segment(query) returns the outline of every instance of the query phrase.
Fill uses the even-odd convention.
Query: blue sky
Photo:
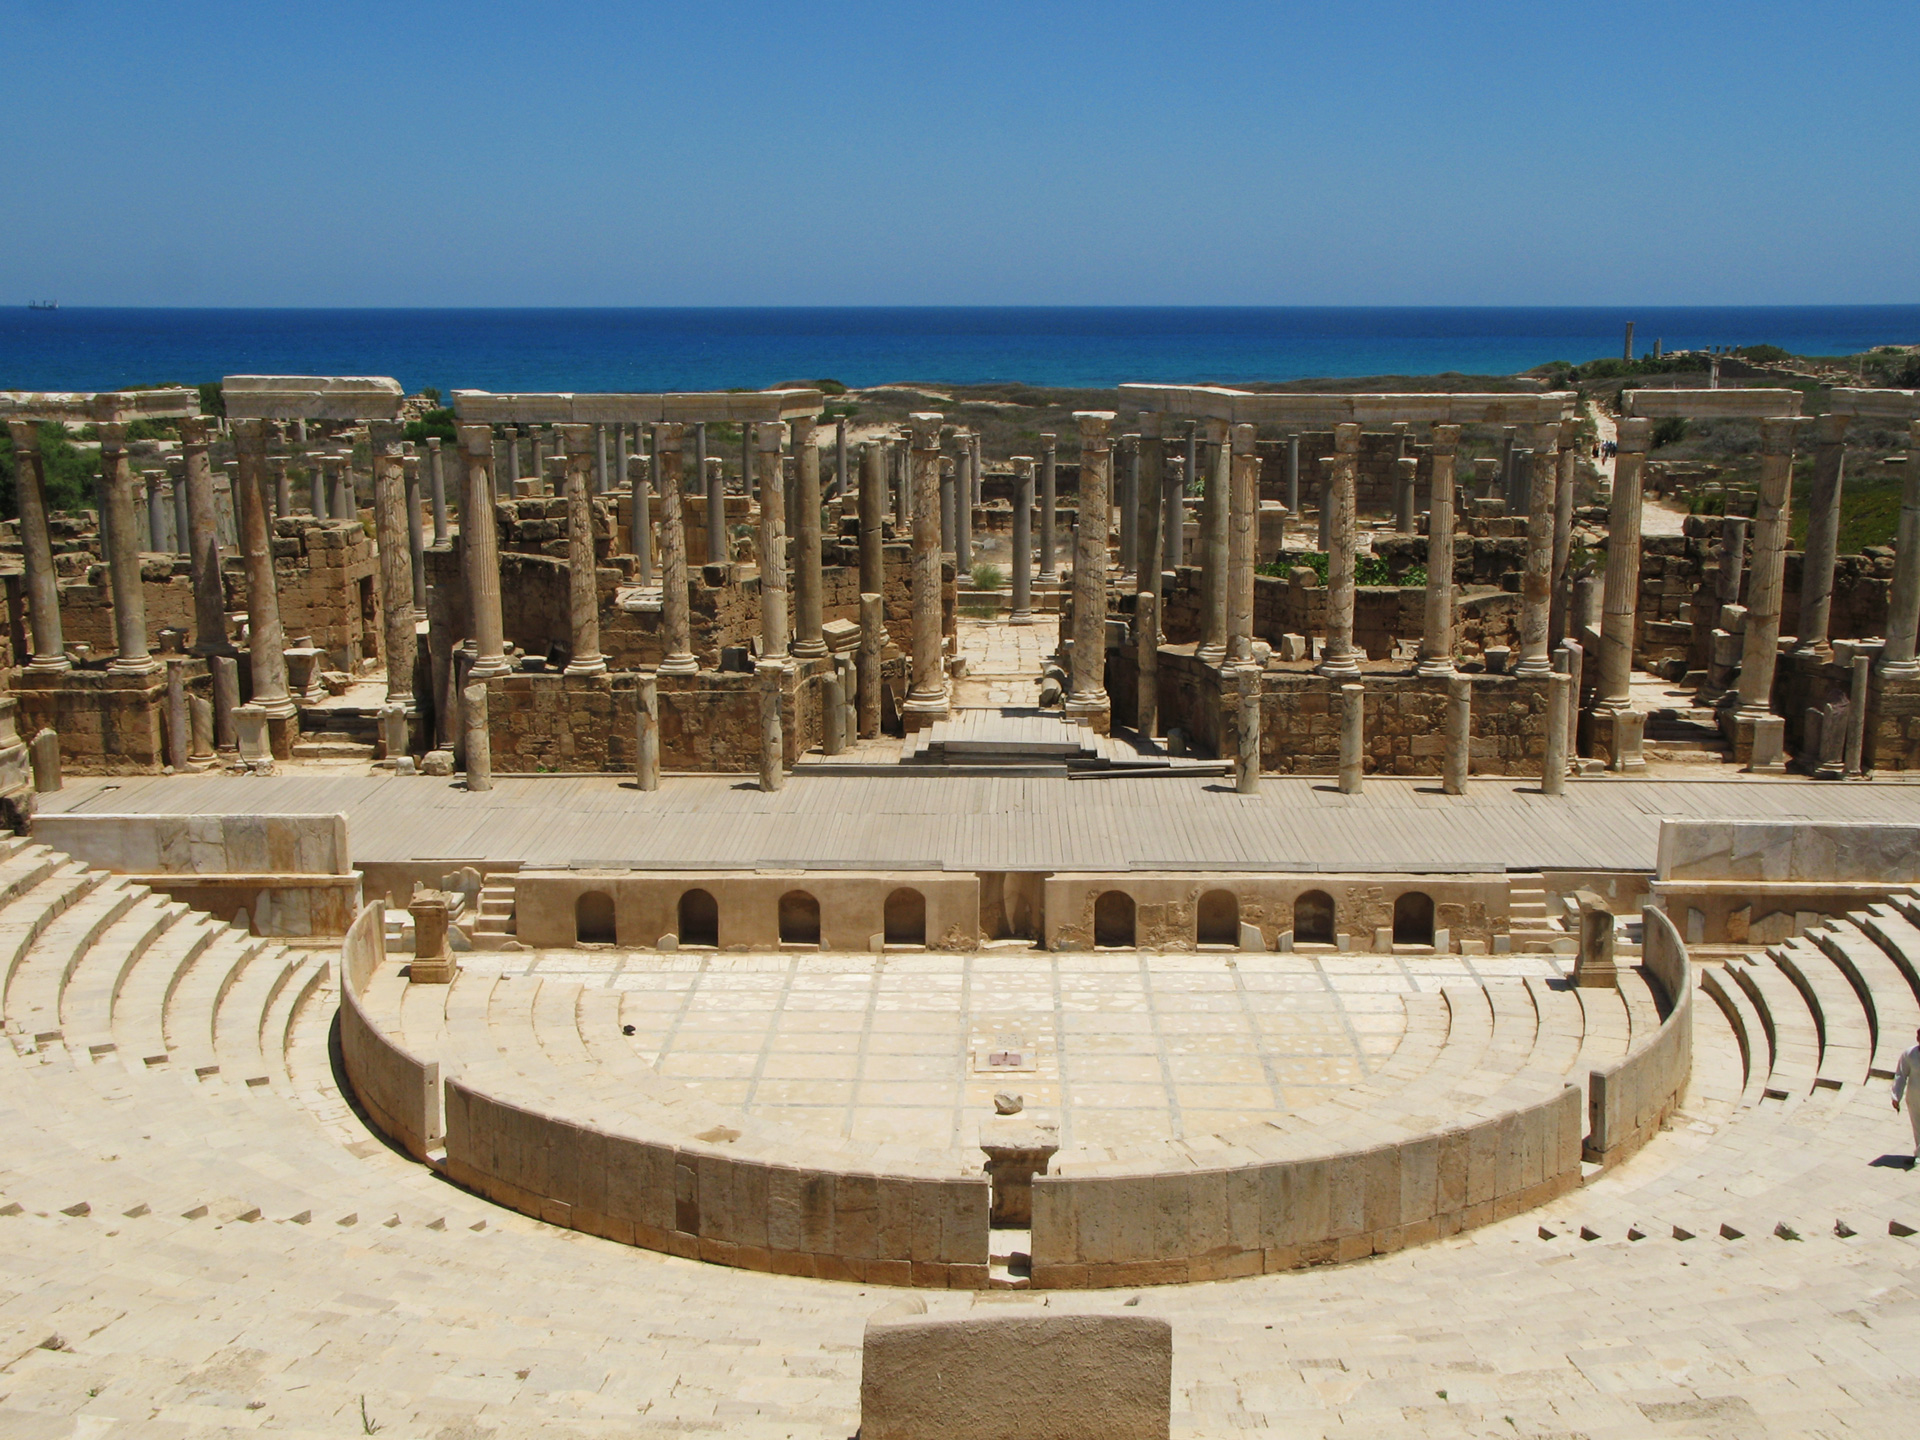
[[[1912,4],[1256,4],[564,4],[135,4],[0,0],[10,62],[0,96],[7,220],[0,224],[0,304],[39,297],[106,305],[1287,304],[1825,304],[1917,301],[1920,8]]]

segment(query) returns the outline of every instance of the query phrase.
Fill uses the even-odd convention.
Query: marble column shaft
[[[412,556],[406,514],[408,503],[400,427],[397,422],[377,421],[368,424],[374,487],[375,539],[378,547],[382,595],[388,704],[414,709],[413,678],[417,647]]]
[[[760,706],[761,736],[760,765],[760,783],[763,791],[772,792],[782,788],[783,780],[784,741],[782,723],[782,686],[784,667],[779,660],[762,659],[756,667]]]
[[[1140,435],[1130,434],[1120,438],[1123,461],[1118,498],[1120,525],[1118,562],[1121,574],[1136,590],[1139,562],[1138,536],[1139,532],[1138,498],[1141,468],[1140,461]]]
[[[1080,444],[1079,496],[1074,571],[1072,682],[1065,708],[1068,714],[1094,716],[1094,728],[1103,731],[1108,727],[1098,718],[1105,715],[1110,704],[1104,686],[1109,515],[1113,456],[1110,428],[1115,418],[1114,412],[1076,412]]]
[[[431,510],[433,530],[433,545],[438,548],[448,542],[448,511],[446,493],[444,455],[440,437],[432,436],[427,439],[427,464],[429,476]]]
[[[209,454],[210,421],[203,417],[191,417],[179,421],[187,505],[188,531],[186,545],[195,600],[195,638],[189,652],[201,657],[236,653],[227,635],[226,605],[221,572],[219,526]]]
[[[1417,457],[1403,456],[1395,460],[1395,529],[1397,533],[1410,536],[1417,532]]]
[[[792,421],[792,448],[796,459],[796,503],[799,525],[795,555],[795,593],[796,629],[792,650],[798,658],[815,658],[828,653],[823,634],[823,596],[820,464],[820,449],[815,442],[816,422],[809,416]]]
[[[168,553],[166,538],[166,504],[160,491],[164,472],[159,470],[150,470],[143,474],[145,494],[146,524],[148,543],[147,549],[153,553]]]
[[[884,590],[883,526],[886,494],[884,450],[878,442],[872,442],[861,447],[859,458],[858,502],[859,588],[862,594],[881,594]]]
[[[14,445],[16,504],[18,509],[26,575],[31,656],[27,668],[36,673],[62,672],[73,668],[64,648],[63,629],[59,606],[58,579],[51,548],[44,494],[43,463],[39,447],[38,424],[30,421],[10,421],[9,430]]]
[[[493,477],[494,456],[489,425],[460,425],[457,430],[466,465],[466,485],[461,511],[461,539],[463,550],[463,568],[475,654],[467,679],[478,683],[511,670],[505,655]]]
[[[955,462],[957,474],[954,490],[954,550],[957,573],[963,582],[970,582],[973,565],[972,554],[972,487],[969,439],[963,435],[958,437],[960,453]]]
[[[1187,470],[1184,456],[1165,456],[1162,488],[1161,559],[1161,581],[1164,601],[1164,572],[1178,569],[1185,561],[1185,494]]]
[[[1226,574],[1228,558],[1229,494],[1232,464],[1226,422],[1207,420],[1205,438],[1211,448],[1201,507],[1202,583],[1201,587],[1202,639],[1196,656],[1207,663],[1218,664],[1225,658],[1227,645],[1228,578]]]
[[[325,457],[310,456],[308,462],[309,500],[311,514],[317,519],[324,520],[328,517],[327,476],[328,462]]]
[[[141,575],[140,535],[135,512],[134,480],[125,448],[125,424],[103,423],[97,426],[101,447],[103,528],[106,532],[108,567],[114,617],[116,655],[108,669],[117,674],[149,674],[161,668],[150,656],[146,632],[146,607]]]
[[[1576,466],[1578,457],[1578,424],[1572,420],[1562,421],[1556,458],[1551,584],[1549,612],[1549,643],[1556,647],[1568,634],[1568,614],[1570,599],[1570,566]]]
[[[462,697],[466,786],[468,792],[484,792],[492,789],[488,688],[484,681],[475,681],[462,689]],[[490,468],[493,459],[489,440],[487,460]],[[483,429],[488,427],[460,427]]]
[[[1879,665],[1882,674],[1902,678],[1920,675],[1920,663],[1916,663],[1916,636],[1920,631],[1920,470],[1910,458],[1904,482],[1893,581],[1890,589],[1887,634]],[[1911,422],[1910,456],[1920,456],[1920,421]]]
[[[188,497],[184,460],[171,468],[174,541],[174,554],[191,558],[191,548]]]
[[[1163,491],[1166,481],[1165,448],[1162,416],[1149,412],[1140,416],[1139,473],[1137,484],[1138,514],[1136,590],[1151,592],[1158,601],[1162,593],[1163,548],[1162,533]]]
[[[1534,445],[1528,468],[1529,496],[1519,632],[1520,644],[1515,675],[1538,677],[1552,672],[1549,639],[1553,552],[1554,494],[1557,478],[1558,422],[1534,425]]]
[[[884,620],[884,595],[878,592],[867,592],[860,595],[860,636],[856,662],[858,709],[857,735],[864,739],[876,738],[880,733],[881,703],[880,699],[882,658],[887,636]]]
[[[1326,480],[1324,510],[1328,525],[1328,631],[1317,673],[1337,677],[1357,676],[1360,672],[1353,644],[1355,601],[1356,493],[1360,424],[1348,422],[1335,427],[1335,455],[1322,461]]]
[[[572,654],[564,673],[571,675],[596,675],[606,673],[608,664],[600,649],[599,602],[593,516],[594,427],[583,423],[560,426],[567,450],[565,489],[567,509],[569,578],[569,616]]]
[[[1135,638],[1137,669],[1135,724],[1136,733],[1142,742],[1151,741],[1157,729],[1157,682],[1160,597],[1150,590],[1142,589],[1136,593]]]
[[[1542,792],[1551,796],[1564,793],[1568,756],[1568,721],[1569,699],[1572,683],[1570,674],[1551,670],[1548,676],[1545,755],[1543,759]]]
[[[298,708],[288,692],[285,656],[285,637],[279,610],[264,486],[266,475],[267,421],[239,420],[231,423],[237,461],[235,488],[246,580],[252,703],[265,711],[269,719],[286,720],[295,716]]]
[[[1631,678],[1641,555],[1642,476],[1653,421],[1628,417],[1619,422],[1607,544],[1601,641],[1595,710],[1616,712],[1631,709]]]
[[[1435,423],[1431,428],[1431,477],[1424,626],[1414,673],[1431,679],[1454,675],[1454,607],[1453,603],[1455,476],[1460,425]]]
[[[1040,533],[1038,582],[1043,586],[1057,585],[1059,581],[1057,558],[1057,491],[1056,486],[1057,436],[1043,433],[1040,438],[1041,444],[1039,479]]]
[[[1800,589],[1796,653],[1828,657],[1832,653],[1828,638],[1844,480],[1845,444],[1850,416],[1829,414],[1817,420],[1815,452]]]
[[[406,531],[409,553],[413,600],[416,616],[424,613],[426,606],[426,580],[424,559],[425,541],[421,499],[420,457],[406,456],[403,463],[404,497]]]
[[[955,467],[952,458],[943,455],[940,464],[940,481],[939,494],[941,550],[944,557],[957,558],[956,513],[955,497],[956,489]]]
[[[1299,474],[1300,436],[1291,433],[1287,438],[1287,450],[1285,488],[1286,502],[1289,514],[1295,516],[1299,515]]]
[[[592,427],[593,458],[592,493],[597,496],[606,494],[608,487],[608,436],[605,424],[596,423]]]
[[[654,450],[662,509],[659,540],[663,589],[662,611],[665,655],[657,669],[660,674],[697,674],[698,662],[691,650],[691,618],[686,539],[683,516],[682,449],[684,425],[665,421],[654,428]]]
[[[1341,724],[1339,754],[1338,788],[1341,793],[1353,794],[1362,792],[1364,782],[1365,704],[1365,687],[1357,682],[1340,685],[1339,695]]]
[[[1256,447],[1256,428],[1249,423],[1232,426],[1230,455],[1231,481],[1228,497],[1229,543],[1226,576],[1227,640],[1225,663],[1231,666],[1253,665],[1252,639],[1260,461]]]
[[[1261,707],[1262,673],[1259,667],[1247,664],[1234,671],[1237,706],[1237,753],[1235,765],[1236,791],[1241,794],[1259,793],[1261,766]]]
[[[630,544],[636,560],[636,569],[642,585],[652,585],[654,577],[654,553],[650,497],[650,474],[652,461],[646,454],[636,454],[628,459],[626,473],[630,498]]]
[[[758,486],[762,499],[759,509],[758,549],[761,592],[761,657],[786,660],[790,647],[789,596],[786,560],[785,507],[780,503],[782,460],[786,427],[779,422],[758,422],[751,426]]]
[[[910,456],[913,497],[912,565],[912,686],[906,708],[927,717],[944,717],[948,709],[948,693],[941,652],[942,614],[942,576],[939,527],[940,439],[941,416],[935,412],[910,415],[912,451]]]
[[[729,561],[729,540],[725,501],[724,466],[716,467],[708,463],[705,428],[703,424],[696,426],[697,478],[704,486],[707,538],[707,563],[723,564]]]
[[[1032,514],[1035,484],[1035,462],[1032,457],[1014,456],[1011,461],[1015,476],[1011,576],[1012,593],[1010,623],[1017,625],[1031,625],[1033,621],[1031,602],[1032,574]]]
[[[1455,795],[1464,793],[1470,769],[1471,745],[1471,682],[1468,676],[1453,674],[1448,677],[1447,726],[1443,756],[1443,791]]]
[[[1777,657],[1785,557],[1790,540],[1791,471],[1796,432],[1811,421],[1800,416],[1761,419],[1761,460],[1753,538],[1742,661],[1737,687],[1741,715],[1760,717],[1771,713],[1771,695]]]

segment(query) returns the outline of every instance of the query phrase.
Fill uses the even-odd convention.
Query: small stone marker
[[[62,787],[61,763],[58,736],[51,728],[43,728],[34,737],[30,744],[31,765],[35,792],[41,794],[59,792]]]
[[[416,984],[450,984],[458,967],[447,939],[455,896],[445,891],[416,888],[408,907],[415,929],[414,958],[410,967],[410,982]]]
[[[1580,915],[1580,943],[1573,976],[1576,987],[1618,989],[1618,977],[1615,959],[1614,915],[1608,903],[1595,892],[1580,889],[1574,896]]]

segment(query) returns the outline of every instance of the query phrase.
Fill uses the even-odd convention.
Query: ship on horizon
[[[59,308],[58,301],[30,301],[27,305],[28,309],[34,311],[53,311]]]

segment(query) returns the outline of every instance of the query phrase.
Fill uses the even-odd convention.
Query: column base
[[[1458,673],[1453,660],[1449,657],[1417,661],[1413,672],[1417,677],[1446,679],[1454,676]]]
[[[163,664],[149,656],[136,659],[116,657],[107,668],[109,673],[119,675],[141,676],[154,674],[164,670]]]
[[[34,657],[24,668],[26,673],[44,675],[71,672],[74,668],[70,659],[64,655],[56,657]]]
[[[1060,582],[1060,574],[1056,571],[1043,570],[1036,575],[1036,584],[1045,587],[1058,586]]]
[[[824,640],[807,640],[794,642],[791,648],[792,656],[799,659],[824,658],[829,652]]]
[[[1553,673],[1552,660],[1542,657],[1525,657],[1509,673],[1521,678],[1543,678]]]
[[[477,659],[469,669],[467,675],[468,682],[481,681],[513,673],[513,666],[502,656],[483,659]]]
[[[562,673],[566,675],[597,675],[607,673],[609,668],[606,659],[600,655],[589,658],[576,659],[565,667]]]
[[[904,728],[907,734],[912,734],[950,717],[950,699],[947,691],[943,686],[939,691],[911,693],[901,708]]]
[[[1106,692],[1102,690],[1083,696],[1070,696],[1065,700],[1063,708],[1066,717],[1093,730],[1097,734],[1107,735],[1111,733],[1111,702]]]
[[[697,659],[690,654],[668,655],[656,668],[656,674],[679,675],[697,674],[700,668]]]
[[[1196,649],[1195,658],[1201,663],[1216,667],[1222,666],[1228,650],[1224,644],[1204,644]]]
[[[1033,614],[1030,609],[1023,611],[1015,611],[1010,615],[1008,624],[1030,626],[1035,623]]]
[[[1912,679],[1920,677],[1920,659],[1907,661],[1882,661],[1878,668],[1878,672],[1881,676],[1892,679]]]
[[[1313,673],[1330,678],[1348,681],[1359,679],[1361,674],[1360,666],[1350,658],[1325,659],[1313,667]]]
[[[1630,709],[1596,710],[1587,713],[1587,751],[1592,757],[1604,760],[1609,770],[1621,773],[1643,770],[1645,766],[1644,749],[1645,713]]]

